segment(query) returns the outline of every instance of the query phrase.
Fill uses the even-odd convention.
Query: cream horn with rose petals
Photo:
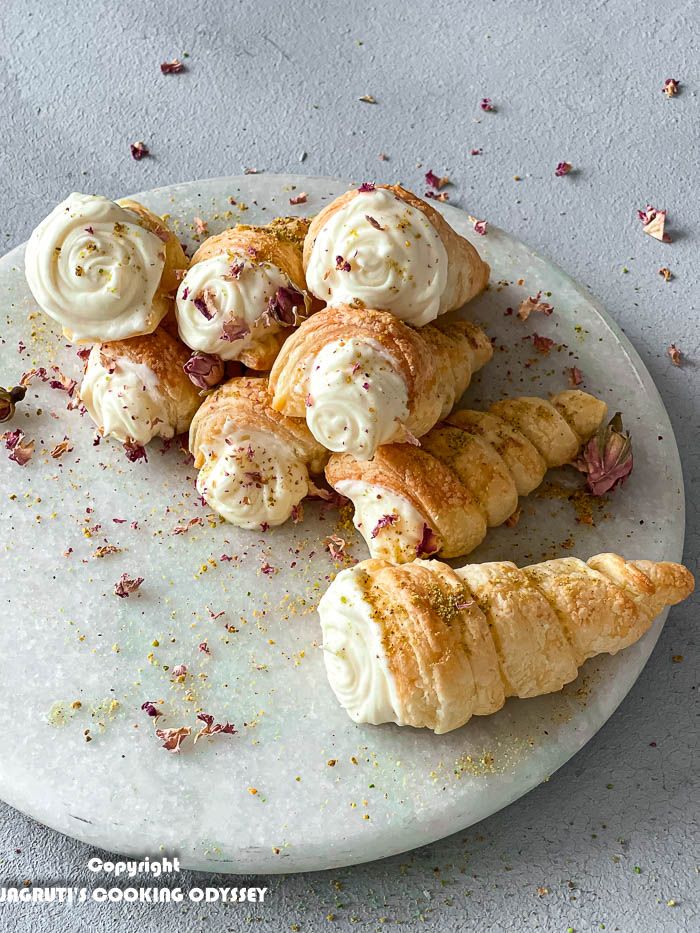
[[[481,543],[490,527],[502,524],[517,510],[519,497],[528,495],[540,484],[547,470],[573,461],[603,422],[608,408],[604,402],[580,390],[566,390],[548,400],[534,397],[507,399],[492,406],[488,411],[458,410],[422,437],[420,449],[407,444],[392,444],[380,447],[371,463],[343,454],[333,454],[326,468],[326,477],[333,489],[354,502],[354,524],[362,534],[373,558],[383,558],[400,563],[435,554],[448,558],[465,555]]]
[[[176,314],[180,338],[192,349],[217,356],[226,361],[237,360],[254,370],[269,370],[287,335],[314,310],[312,297],[307,293],[302,260],[302,244],[309,222],[299,218],[277,218],[272,224],[265,226],[238,226],[206,239],[193,256],[190,267],[179,287],[176,299]]]
[[[360,459],[371,460],[380,445],[421,437],[442,418],[446,416],[467,387],[473,373],[490,360],[493,352],[490,340],[480,327],[463,320],[448,324],[435,324],[416,330],[389,313],[367,309],[359,316],[355,309],[342,305],[325,309],[312,316],[286,341],[270,373],[272,408],[292,418],[305,418],[312,435],[328,450],[348,453]]]
[[[207,398],[193,419],[190,431],[190,449],[198,470],[197,489],[212,509],[230,523],[242,528],[257,529],[280,525],[292,516],[306,495],[315,490],[309,475],[321,475],[328,456],[327,451],[314,439],[303,421],[285,417],[271,408],[266,379],[261,377],[237,377],[223,384]]]
[[[304,246],[304,267],[309,288],[316,297],[330,305],[346,305],[359,310],[366,308],[385,310],[417,328],[429,323],[440,315],[464,305],[486,287],[490,270],[469,241],[457,234],[436,209],[400,186],[364,184],[334,200],[313,219]]]
[[[155,333],[94,345],[90,353],[80,388],[80,398],[102,435],[111,437],[129,446],[142,447],[155,437],[169,439],[188,430],[191,421],[202,400],[198,389],[183,369],[189,358],[189,351],[160,327]]]
[[[73,342],[87,343],[120,340],[153,332],[172,306],[172,297],[188,263],[178,239],[161,219],[139,203],[128,200],[114,202],[104,197],[74,193],[53,210],[31,235],[25,252],[25,275],[34,298],[45,313],[62,326],[64,335]]]
[[[458,728],[475,715],[488,715],[500,709],[508,697],[532,697],[558,691],[574,679],[585,660],[601,653],[614,654],[639,640],[662,610],[685,599],[695,587],[692,573],[680,564],[626,559],[614,554],[599,554],[585,562],[570,556],[521,568],[508,561],[468,565],[456,570],[436,560],[394,565],[382,560],[367,560],[338,574],[319,603],[326,671],[336,698],[356,723],[393,723],[431,729],[440,734]]]

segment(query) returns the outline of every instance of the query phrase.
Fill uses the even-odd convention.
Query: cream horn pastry
[[[80,388],[80,398],[102,436],[111,437],[128,446],[142,447],[155,437],[169,439],[188,430],[191,420],[201,401],[198,391],[182,369],[189,356],[188,351],[165,331],[158,329],[155,333],[92,346]]]
[[[377,724],[389,722],[432,729],[439,734],[458,728],[475,715],[488,715],[500,709],[508,697],[531,697],[558,691],[576,678],[579,668],[589,658],[602,653],[614,654],[639,640],[664,608],[684,600],[694,590],[693,576],[682,564],[625,559],[614,554],[599,554],[585,562],[570,556],[521,568],[508,561],[469,565],[455,570],[436,560],[396,565],[372,558],[338,574],[319,604],[326,670],[337,699],[355,722]]]
[[[359,310],[365,308],[385,310],[417,328],[429,323],[440,315],[460,307],[481,292],[488,282],[489,268],[469,241],[457,234],[436,209],[399,185],[387,186],[364,184],[360,188],[349,191],[326,206],[312,221],[304,246],[304,267],[309,288],[316,297],[330,305],[347,305]]]
[[[290,417],[304,418],[315,439],[330,451],[348,453],[359,459],[370,460],[381,445],[421,437],[450,411],[469,384],[473,372],[481,368],[492,356],[491,342],[480,327],[462,320],[449,324],[430,325],[417,331],[387,312],[366,309],[361,315],[348,306],[333,306],[311,316],[285,343],[269,375],[273,409]]]
[[[187,265],[187,259],[178,240],[161,219],[142,205],[130,200],[115,202],[104,197],[73,193],[50,213],[33,232],[28,242],[25,255],[25,275],[33,296],[43,311],[60,325],[69,341],[85,343],[120,340],[153,332],[172,306],[172,296]]]
[[[237,377],[223,384],[206,399],[193,420],[190,430],[190,449],[198,470],[197,489],[213,510],[229,522],[241,528],[258,529],[282,524],[292,515],[305,496],[314,489],[310,476],[322,473],[328,454],[314,439],[303,421],[285,417],[271,407],[265,377]]]
[[[278,218],[272,225],[258,227],[238,225],[204,241],[193,257],[188,271],[177,290],[176,313],[180,337],[192,349],[219,356],[223,360],[238,360],[254,370],[268,370],[291,330],[312,312],[312,298],[307,292],[303,269],[301,244],[309,221],[293,218]]]
[[[492,406],[489,411],[458,410],[422,437],[420,449],[408,444],[390,444],[379,448],[371,462],[365,462],[346,454],[333,454],[326,468],[326,479],[335,490],[354,502],[354,524],[363,536],[372,556],[400,563],[435,554],[448,558],[466,555],[481,543],[490,527],[503,523],[517,510],[519,497],[528,495],[540,484],[547,470],[573,461],[605,419],[607,407],[600,399],[579,390],[567,390],[547,399],[532,397],[506,399]]]

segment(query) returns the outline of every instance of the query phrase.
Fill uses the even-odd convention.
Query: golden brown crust
[[[377,185],[376,187],[391,191],[394,195],[425,215],[435,229],[442,242],[448,256],[448,272],[447,283],[439,305],[441,314],[461,307],[481,292],[487,285],[490,273],[489,265],[482,260],[474,246],[454,231],[441,214],[434,207],[399,185]],[[332,215],[344,207],[361,192],[353,189],[335,199],[312,219],[304,245],[304,268],[307,268],[314,243],[320,231]]]
[[[304,418],[308,376],[314,359],[323,347],[336,340],[358,338],[374,342],[395,360],[398,371],[406,383],[409,402],[408,430],[418,438],[429,430],[456,398],[464,392],[474,371],[484,365],[492,355],[492,347],[484,332],[474,324],[462,321],[436,328],[430,325],[420,330],[413,329],[389,313],[367,309],[359,317],[355,309],[343,304],[327,308],[305,321],[285,344],[269,375],[274,408],[292,417]]]
[[[161,327],[152,333],[106,343],[100,344],[100,359],[104,367],[109,370],[117,359],[126,357],[134,362],[146,365],[154,372],[158,380],[160,391],[168,401],[176,434],[182,433],[188,430],[190,423],[202,400],[197,389],[183,370],[183,366],[189,358],[190,351]]]
[[[223,436],[226,423],[233,422],[237,427],[263,431],[279,437],[291,445],[296,454],[315,475],[322,472],[329,454],[313,437],[303,422],[287,418],[274,410],[270,404],[267,379],[263,377],[236,377],[223,384],[206,399],[193,420],[190,430],[190,450],[195,459],[195,467],[199,469],[205,461],[205,450],[213,445],[214,440]]]
[[[382,446],[370,463],[355,460],[351,455],[333,454],[326,469],[327,481],[335,488],[345,480],[360,480],[403,497],[419,511],[438,539],[440,556],[447,558],[465,555],[481,543],[488,528],[501,524],[517,509],[519,495],[528,495],[540,484],[548,467],[561,466],[575,458],[581,447],[605,419],[607,409],[605,403],[586,393],[576,390],[554,396],[551,403],[544,399],[524,398],[495,404],[489,412],[461,409],[423,435],[420,449],[410,444],[393,444]],[[517,418],[517,427],[506,418]]]
[[[694,589],[693,575],[681,564],[627,561],[617,555],[600,554],[585,563],[575,558],[553,560],[520,569],[508,561],[471,565],[455,570],[437,561],[423,561],[397,566],[381,560],[364,561],[356,569],[374,620],[380,627],[382,643],[397,700],[396,715],[403,724],[430,728],[440,733],[459,727],[473,715],[486,715],[499,709],[507,696],[530,697],[556,691],[576,677],[583,660],[600,653],[615,653],[639,639],[664,607],[683,601]]]

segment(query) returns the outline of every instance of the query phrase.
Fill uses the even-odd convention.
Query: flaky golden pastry
[[[309,319],[287,340],[269,375],[273,408],[291,417],[305,418],[314,436],[330,450],[349,452],[370,460],[380,445],[410,437],[419,438],[448,413],[469,384],[473,372],[481,368],[492,356],[491,342],[481,328],[467,321],[430,325],[416,331],[389,313],[367,309],[359,316],[352,307],[338,306],[324,309]]]
[[[191,349],[216,355],[226,360],[238,360],[251,369],[260,371],[269,369],[285,340],[296,326],[320,306],[307,292],[303,268],[301,244],[309,222],[301,218],[276,218],[271,224],[264,226],[237,225],[205,240],[193,256],[189,270],[178,289],[176,311],[180,337]]]
[[[626,560],[616,554],[600,554],[584,562],[575,558],[551,560],[519,569],[509,561],[469,565],[456,570],[435,560],[394,565],[382,560],[368,560],[338,574],[319,604],[325,660],[329,681],[340,703],[356,722],[393,722],[444,733],[459,727],[475,715],[488,715],[500,709],[508,697],[531,697],[554,692],[576,678],[579,668],[587,659],[601,653],[614,654],[639,640],[662,610],[685,599],[694,589],[693,575],[677,563]]]
[[[304,265],[310,290],[328,304],[347,304],[359,311],[366,307],[389,311],[413,326],[423,326],[442,314],[462,306],[486,288],[490,269],[469,241],[457,234],[438,211],[425,201],[398,185],[364,185],[342,195],[326,206],[312,221],[304,246]]]
[[[459,409],[421,438],[421,448],[406,444],[391,444],[379,448],[372,462],[364,462],[346,454],[333,454],[326,468],[326,479],[338,492],[354,501],[355,523],[367,542],[371,555],[401,562],[436,553],[446,558],[465,555],[481,543],[489,527],[504,523],[517,509],[519,496],[529,495],[541,482],[547,469],[571,462],[604,420],[607,408],[604,402],[581,390],[567,390],[552,397],[551,401],[534,397],[507,399],[492,405],[488,412]]]
[[[285,417],[271,407],[265,377],[238,377],[226,382],[208,397],[195,416],[190,429],[190,448],[199,472],[196,487],[212,508],[229,522],[244,528],[258,528],[282,524],[297,510],[304,497],[315,489],[308,475],[322,473],[328,455],[327,451],[315,441],[302,421]]]
[[[113,437],[122,443],[143,446],[154,437],[170,438],[188,430],[191,420],[201,401],[198,391],[182,369],[189,356],[189,351],[160,327],[155,333],[92,346],[80,389],[80,397],[88,412],[102,434]]]

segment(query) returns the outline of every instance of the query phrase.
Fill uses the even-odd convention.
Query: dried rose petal
[[[561,162],[557,164],[554,173],[556,177],[562,177],[568,174],[572,171],[573,167],[571,163],[565,162]]]
[[[138,141],[131,144],[130,149],[133,160],[140,161],[145,157],[149,156],[150,152],[148,148],[143,141]]]
[[[665,231],[665,226],[667,211],[654,208],[651,204],[647,204],[645,208],[636,212],[643,225],[643,232],[662,242],[671,242],[671,238]]]
[[[184,65],[179,59],[173,59],[173,60],[164,62],[160,64],[160,69],[162,74],[176,74],[182,72],[184,69]]]
[[[335,263],[336,269],[342,271],[347,272],[351,272],[351,266],[350,262],[346,261],[342,255],[338,255],[335,259]]]
[[[425,197],[436,200],[442,202],[446,202],[449,200],[449,196],[447,192],[443,192],[437,193],[433,191],[426,191],[424,194]]]
[[[211,651],[206,640],[198,645],[198,649],[203,653],[210,656],[211,655]]]
[[[63,454],[73,450],[73,444],[66,438],[57,444],[51,451],[51,457],[54,459],[59,459]]]
[[[662,92],[669,98],[671,98],[677,95],[679,90],[679,83],[676,79],[668,78],[664,81],[664,84],[662,88]]]
[[[482,154],[483,150],[479,148],[472,148],[470,151],[470,155],[473,156],[477,156]]]
[[[588,442],[574,465],[582,472],[587,473],[587,485],[593,495],[600,496],[611,491],[624,481],[633,468],[633,457],[629,432],[623,432],[621,413],[617,412],[607,426],[601,425],[597,433]]]
[[[448,176],[437,176],[432,170],[428,170],[425,174],[425,181],[428,186],[437,190],[441,189],[450,183],[450,180]]]
[[[372,227],[381,231],[385,229],[381,225],[375,218],[370,215],[366,214],[365,218]],[[349,271],[349,267],[348,269],[344,271]]]
[[[194,225],[196,233],[201,234],[208,234],[208,223],[197,215],[194,219]]]
[[[574,366],[567,370],[569,378],[569,382],[572,387],[575,387],[579,385],[583,382],[583,375],[581,371],[578,367]]]
[[[161,729],[156,729],[155,734],[163,743],[162,747],[168,751],[176,753],[179,752],[184,739],[188,737],[191,733],[191,727],[179,727],[181,728]]]
[[[371,538],[373,539],[377,537],[381,530],[392,525],[397,521],[398,517],[396,514],[385,514],[380,517],[371,533]]]
[[[120,578],[117,584],[115,584],[114,591],[115,595],[121,598],[126,598],[128,597],[139,588],[144,581],[144,578],[139,577],[135,578],[129,578],[125,572]]]
[[[535,348],[538,352],[548,355],[555,342],[553,339],[537,334],[532,335],[532,341]]]
[[[223,323],[220,339],[227,342],[233,342],[244,339],[250,332],[249,326],[244,322],[235,318]]]
[[[673,364],[674,365],[680,367],[682,362],[682,354],[680,350],[675,343],[671,343],[667,349],[668,354]]]
[[[359,98],[359,101],[364,102],[370,104],[376,104],[377,100],[371,95],[364,95]]]
[[[136,462],[140,460],[144,460],[144,462],[148,462],[148,460],[145,448],[141,445],[136,444],[132,442],[128,442],[124,444],[125,453],[129,462]]]
[[[538,312],[548,316],[553,313],[553,306],[547,302],[540,301],[541,291],[539,291],[536,296],[532,296],[525,299],[520,304],[517,314],[521,321],[527,321],[531,313]]]
[[[376,189],[375,183],[363,182],[357,190],[362,193],[367,193],[372,192]]]
[[[472,215],[469,215],[468,218],[473,225],[475,232],[480,235],[487,235],[487,221],[479,219]]]
[[[303,505],[301,504],[294,505],[292,509],[291,516],[293,524],[298,524],[303,521],[304,513]]]
[[[163,715],[152,701],[146,701],[142,704],[141,709],[146,712],[149,717],[156,719]]]
[[[421,541],[416,545],[416,554],[418,558],[435,554],[440,548],[440,544],[434,531],[427,525],[427,524],[423,524],[423,528]]]
[[[306,315],[306,306],[303,294],[295,288],[289,287],[280,287],[276,291],[274,296],[269,299],[266,312],[266,320],[287,327],[297,326]]]
[[[172,532],[173,535],[182,535],[188,532],[194,525],[202,525],[203,521],[201,517],[193,517],[184,524],[180,524],[175,526]]]
[[[335,560],[340,559],[344,554],[346,545],[346,541],[338,535],[332,534],[323,541],[328,550],[331,557]]]
[[[23,400],[26,394],[26,386],[19,385],[8,389],[0,387],[0,423],[9,421],[14,416],[17,403]]]
[[[221,358],[215,355],[201,352],[194,352],[182,367],[184,371],[195,386],[202,390],[210,389],[220,383],[224,377],[225,367]]]
[[[35,444],[33,440],[25,442],[25,434],[19,429],[2,435],[6,449],[10,450],[9,459],[21,466],[25,466],[34,454]]]
[[[232,735],[237,733],[235,726],[227,721],[225,724],[215,723],[212,715],[205,713],[197,713],[197,720],[205,724],[194,739],[194,744],[202,737],[206,735],[227,734]]]
[[[175,678],[175,679],[183,677],[187,675],[188,670],[187,665],[181,664],[173,667],[171,671],[171,678]]]
[[[274,575],[276,572],[276,568],[271,565],[268,561],[265,561],[261,568],[261,572],[266,575]],[[267,526],[261,530],[267,530]],[[268,523],[262,523],[266,525]]]
[[[668,267],[663,267],[659,269],[659,273],[664,279],[667,283],[671,279],[672,275],[671,271]]]
[[[491,99],[486,97],[481,100],[479,105],[481,110],[485,112],[493,112],[495,109]]]
[[[289,199],[290,205],[297,205],[306,203],[308,196],[306,192],[302,192],[297,195]]]

